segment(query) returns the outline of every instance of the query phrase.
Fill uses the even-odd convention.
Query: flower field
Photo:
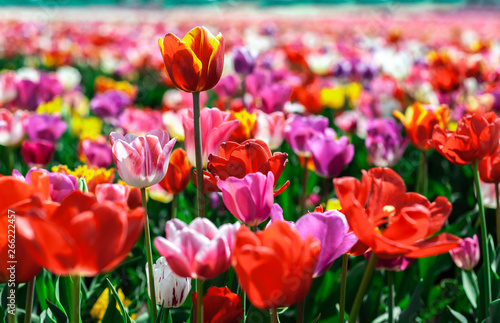
[[[170,10],[109,8],[47,9],[37,16],[37,9],[5,9],[0,24],[0,318],[4,322],[180,322],[243,323],[278,322],[500,322],[500,22],[497,10],[469,9],[412,10],[400,5],[360,9],[304,6],[282,9],[229,6],[174,8]]]

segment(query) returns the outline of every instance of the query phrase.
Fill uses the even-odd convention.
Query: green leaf
[[[49,309],[53,314],[55,318],[57,323],[61,323],[68,322],[68,318],[66,314],[63,309],[62,309],[57,305],[51,302],[47,299],[46,300],[47,304]]]
[[[108,306],[102,321],[104,323],[115,323],[121,321],[123,321],[123,317],[116,307],[116,302],[114,297],[111,297],[111,288],[108,293],[109,293],[109,299]]]
[[[68,277],[60,276],[56,282],[56,293],[57,299],[65,310],[66,313],[71,313],[72,311],[71,299],[72,297],[72,289],[73,285],[71,277],[67,276]]]
[[[472,271],[461,270],[462,282],[465,293],[471,304],[474,309],[478,308],[477,307],[477,302],[479,290],[478,282],[477,281],[477,277],[473,271],[471,270]]]
[[[414,291],[407,308],[400,313],[399,320],[401,322],[413,322],[417,316],[417,314],[422,306],[423,304],[422,300],[421,299],[422,285],[423,285],[422,279],[421,278],[417,286]]]
[[[466,317],[460,313],[454,310],[449,306],[447,306],[447,308],[453,317],[456,318],[459,323],[468,323],[468,321]]]
[[[106,281],[110,290],[111,290],[115,300],[118,304],[121,310],[122,314],[123,322],[126,323],[130,323],[131,321],[127,311],[126,311],[124,306],[121,300],[118,295],[117,291],[116,290],[109,279],[107,278],[106,277]]]
[[[497,299],[490,304],[489,311],[489,316],[486,320],[486,323],[495,323],[500,322],[500,299]]]

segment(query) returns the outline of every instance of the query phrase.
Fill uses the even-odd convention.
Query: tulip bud
[[[237,73],[245,75],[251,74],[253,71],[256,63],[257,57],[257,52],[249,48],[245,47],[239,47],[234,50],[234,68]]]
[[[459,246],[449,251],[450,255],[457,266],[462,269],[469,270],[473,269],[478,263],[480,258],[480,252],[479,248],[477,235],[474,235],[473,238],[467,238],[463,239]]]
[[[191,288],[191,278],[185,278],[177,276],[171,269],[164,257],[160,257],[153,266],[153,272],[156,296],[156,302],[157,304],[166,308],[178,307],[182,305],[187,298],[188,295]],[[148,264],[146,264],[146,270],[148,286],[148,294],[149,292],[149,279]]]

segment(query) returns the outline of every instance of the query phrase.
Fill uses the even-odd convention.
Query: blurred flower
[[[109,288],[105,288],[93,306],[90,312],[91,317],[99,323],[102,322],[109,305],[110,292]],[[121,300],[124,307],[128,307],[133,302],[126,298],[121,288],[117,290],[119,299]],[[137,314],[133,313],[128,315],[134,320]],[[121,312],[119,304],[116,304],[116,309]]]
[[[354,155],[354,147],[351,143],[350,145],[347,137],[343,136],[338,139],[335,139],[335,134],[332,128],[327,128],[324,133],[317,133],[307,140],[307,144],[311,153],[311,156],[314,163],[314,170],[317,175],[329,178],[338,176],[341,172],[351,161]]]
[[[307,143],[309,139],[313,137],[317,133],[324,133],[328,126],[328,118],[321,116],[303,116],[295,115],[287,120],[285,128],[285,137],[287,142],[296,154],[300,156],[307,157],[312,156]]]
[[[121,203],[128,206],[129,209],[132,210],[138,207],[142,206],[141,195],[140,190],[120,183],[116,184],[106,183],[96,185],[95,191],[95,195],[96,199],[99,203],[104,203],[104,201],[120,202]]]
[[[136,96],[138,91],[137,87],[124,80],[122,81],[117,81],[113,79],[103,76],[99,76],[95,79],[94,84],[97,93],[103,93],[109,90],[117,90],[122,91],[128,94],[131,100],[134,100]]]
[[[16,76],[16,72],[7,70],[0,73],[0,107],[4,106],[16,99],[17,95]]]
[[[209,155],[217,153],[222,142],[226,142],[232,133],[238,126],[240,122],[239,120],[229,120],[229,113],[220,110],[216,108],[204,108],[200,110],[201,130],[203,165],[206,167]],[[185,134],[185,149],[190,163],[196,165],[195,158],[194,127],[193,111],[189,110],[188,116],[182,116],[182,120]]]
[[[232,74],[222,77],[218,83],[214,88],[214,93],[215,91],[219,98],[224,99],[229,98],[235,95],[235,93],[238,88],[239,82],[236,76]]]
[[[237,47],[233,49],[233,57],[234,69],[237,74],[247,75],[252,73],[255,67],[258,54],[256,51],[249,47]]]
[[[102,122],[100,118],[96,117],[91,117],[83,118],[79,116],[74,116],[71,120],[71,129],[74,136],[78,136],[82,139],[97,139],[100,134],[101,136],[102,128]]]
[[[119,123],[121,128],[123,128],[127,132],[139,136],[143,136],[147,133],[153,130],[158,129],[162,129],[163,124],[161,112],[154,110],[148,109],[126,108],[119,118]]]
[[[273,83],[264,87],[260,90],[258,98],[261,98],[257,102],[256,107],[269,114],[273,112],[279,111],[283,111],[285,104],[290,100],[291,90],[289,86],[279,83]]]
[[[121,91],[113,90],[108,91],[94,96],[90,102],[90,110],[98,116],[105,119],[108,118],[112,119],[117,118],[127,105],[131,103],[130,97],[125,93]]]
[[[138,208],[130,212],[122,204],[110,202],[98,203],[92,196],[76,191],[66,197],[52,215],[44,218],[30,218],[29,222],[22,224],[31,229],[31,233],[27,238],[32,243],[27,253],[46,269],[57,275],[80,275],[86,277],[91,277],[112,270],[122,262],[135,244],[141,233],[144,220],[144,209]],[[109,230],[112,226],[113,230]]]
[[[279,111],[268,114],[262,111],[258,110],[256,111],[257,119],[254,127],[252,133],[253,138],[264,141],[269,147],[272,150],[278,149],[281,145],[284,139],[285,116],[283,112]]]
[[[358,128],[358,124],[361,124],[360,119],[363,118],[361,114],[358,110],[348,110],[343,112],[339,115],[334,117],[334,124],[343,132],[347,134],[356,133]]]
[[[30,141],[27,140],[23,142],[21,150],[21,154],[26,164],[30,167],[36,166],[37,167],[43,167],[49,164],[53,157],[55,150],[56,146],[51,142],[46,140],[42,140]]]
[[[65,165],[59,165],[51,168],[52,172],[59,172],[65,174],[70,174],[78,178],[84,177],[85,179],[90,193],[95,193],[97,185],[107,183],[112,183],[114,179],[114,175],[115,169],[113,168],[108,170],[103,168],[91,167],[86,166],[88,165],[79,166],[72,171]]]
[[[215,86],[221,77],[224,61],[224,38],[220,33],[215,37],[204,27],[194,27],[182,40],[173,34],[169,33],[162,39],[160,38],[158,43],[162,54],[167,74],[174,85],[178,88],[186,92],[197,92],[209,90]]]
[[[174,89],[168,89],[164,94],[162,100],[162,104],[164,109],[170,110],[193,109],[193,99],[192,94],[180,90]],[[200,96],[200,106],[204,107],[208,100],[208,96],[206,92],[201,92],[199,96]]]
[[[436,107],[430,106],[425,106],[419,103],[415,103],[407,108],[404,114],[396,110],[393,112],[394,116],[400,120],[405,128],[407,136],[409,137],[412,144],[419,149],[424,150],[430,149],[431,147],[428,142],[431,137],[434,130],[434,126],[437,125],[442,129],[446,129],[451,113],[451,111],[445,106]]]
[[[464,238],[459,246],[449,251],[450,255],[457,266],[458,267],[465,270],[472,270],[478,263],[480,259],[480,252],[477,235],[474,234],[473,238]]]
[[[274,202],[273,194],[274,178],[273,174],[270,170],[266,175],[259,172],[251,173],[246,174],[242,179],[230,176],[227,179],[218,181],[217,186],[222,192],[223,203],[226,207],[236,218],[249,226],[256,226],[265,221],[269,216],[271,212],[271,208]]]
[[[56,96],[61,94],[63,90],[61,83],[52,75],[35,71],[35,72],[39,74],[38,79],[22,79],[17,82],[17,89],[18,93],[17,100],[17,104],[19,108],[34,111],[41,104],[53,100]]]
[[[58,80],[66,91],[71,90],[78,86],[81,82],[82,76],[79,71],[75,68],[71,66],[63,66],[59,68],[58,68],[56,72],[56,76]]]
[[[237,232],[234,253],[231,261],[237,275],[240,285],[253,305],[259,308],[270,309],[294,305],[304,299],[308,293],[312,283],[314,270],[316,266],[321,247],[320,242],[310,236],[303,240],[298,231],[283,221],[277,221],[272,223],[263,231],[252,233],[248,227],[242,226]]]
[[[108,168],[111,164],[113,160],[113,156],[111,148],[106,141],[105,137],[101,136],[95,140],[91,139],[83,139],[80,143],[78,147],[78,151],[79,159],[90,166],[95,166],[101,168]]]
[[[172,138],[177,137],[177,141],[185,141],[185,136],[183,124],[183,116],[187,116],[189,109],[185,108],[174,111],[167,111],[163,113],[162,118],[163,123],[164,127]]]
[[[11,147],[18,146],[23,139],[26,131],[26,126],[28,115],[27,111],[19,110],[13,113],[8,109],[2,108],[0,111],[0,145]]]
[[[441,229],[451,212],[451,204],[446,197],[439,196],[432,204],[422,195],[415,193],[406,193],[406,187],[401,177],[390,168],[372,168],[368,172],[364,171],[360,181],[352,177],[343,177],[334,179],[334,187],[349,225],[360,241],[366,244],[380,258],[389,259],[402,256],[413,258],[419,258],[437,255],[448,251],[459,245],[461,240],[455,236],[447,233],[433,235]]]
[[[67,175],[60,173],[49,173],[50,189],[50,193],[52,200],[56,202],[60,202],[68,195],[72,192],[78,189],[78,185],[76,177],[72,175]]]
[[[62,120],[60,116],[55,114],[34,114],[28,118],[26,127],[26,131],[29,138],[33,141],[40,140],[44,140],[56,143],[67,129],[66,123]]]
[[[203,297],[203,323],[239,323],[243,317],[242,300],[241,296],[231,292],[227,287],[221,287],[211,286]],[[196,292],[192,292],[192,303],[197,305],[198,297]],[[193,306],[193,314],[194,322],[197,322],[197,306]]]
[[[436,91],[443,92],[449,92],[453,91],[458,90],[460,85],[460,81],[457,68],[448,55],[444,52],[431,52],[428,56],[429,62],[430,82]]]
[[[323,105],[329,108],[335,109],[339,109],[343,107],[345,105],[346,97],[345,89],[342,87],[337,87],[333,88],[323,88],[321,91],[321,99],[322,105]]]
[[[192,165],[189,162],[187,158],[186,153],[182,148],[176,148],[172,153],[170,157],[168,169],[166,174],[164,178],[158,183],[168,192],[174,194],[178,194],[184,191],[190,182]]]
[[[371,119],[367,120],[366,128],[367,134],[365,141],[365,145],[368,151],[369,162],[375,166],[384,167],[391,167],[398,163],[405,151],[408,144],[408,138],[404,138],[401,134],[401,125],[397,124],[394,119],[386,118],[381,118],[377,119]]]
[[[231,110],[230,116],[227,120],[240,120],[239,126],[231,133],[229,140],[241,143],[242,142],[251,138],[251,134],[257,119],[257,115],[254,113],[249,113],[244,109],[237,112]]]
[[[165,204],[169,203],[173,200],[174,196],[172,193],[170,193],[163,188],[160,184],[156,184],[152,186],[147,188],[147,198],[149,197],[150,198],[161,203]]]
[[[187,298],[191,289],[191,278],[185,278],[177,276],[172,270],[166,261],[164,257],[159,257],[153,267],[153,272],[156,297],[156,304],[166,308],[176,308],[182,305]],[[149,278],[148,263],[146,263],[146,274],[148,285],[148,293],[150,293],[149,284]]]
[[[396,271],[404,271],[412,264],[414,260],[413,258],[409,258],[405,256],[398,257],[388,259],[378,258],[376,259],[375,269],[381,270]],[[371,257],[372,253],[371,251],[364,254],[364,255],[368,262]]]
[[[239,223],[231,224],[224,224],[218,229],[208,218],[196,218],[188,225],[177,219],[168,220],[165,226],[166,237],[155,237],[154,244],[160,254],[165,257],[173,272],[182,277],[190,277],[194,279],[211,279],[216,277],[228,269],[230,265],[230,259],[234,246],[234,236],[240,225]]]
[[[53,100],[40,104],[36,110],[37,115],[38,114],[61,114],[66,113],[67,110],[65,105],[65,108],[63,112],[63,107],[62,100],[60,96],[56,96]]]
[[[324,108],[321,98],[320,87],[319,82],[315,81],[314,82],[295,87],[292,93],[292,98],[294,98],[300,103],[304,106],[307,112],[313,114],[321,114]]]
[[[455,165],[462,166],[476,161],[480,161],[484,158],[494,153],[498,146],[500,138],[500,120],[494,112],[490,112],[485,114],[470,114],[466,115],[459,120],[456,132],[442,129],[436,126],[429,143],[434,149]]]
[[[144,136],[138,137],[129,133],[126,137],[115,132],[110,133],[110,140],[112,144],[113,159],[118,173],[122,179],[131,186],[139,188],[148,187],[157,184],[164,178],[168,168],[170,155],[176,141],[175,138],[170,140],[168,133],[162,130],[154,130],[149,132]]]

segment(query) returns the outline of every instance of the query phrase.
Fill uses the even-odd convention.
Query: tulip
[[[19,145],[25,136],[28,113],[22,110],[18,110],[12,114],[8,109],[2,108],[0,111],[0,145],[10,147],[14,147]]]
[[[230,258],[234,248],[234,236],[239,227],[239,223],[231,224],[225,224],[218,228],[207,218],[201,218],[197,217],[188,225],[177,219],[168,220],[164,228],[166,233],[165,238],[161,237],[155,238],[154,243],[160,255],[164,256],[173,272],[182,277],[186,277],[206,279],[212,279],[228,269],[230,265]]]
[[[434,126],[437,125],[442,129],[446,129],[450,117],[451,111],[445,106],[441,106],[437,108],[430,106],[425,106],[419,103],[416,103],[407,108],[404,115],[400,111],[394,110],[393,115],[401,121],[412,144],[419,149],[423,150],[427,150],[431,148],[428,142],[431,137],[434,130]]]
[[[95,166],[99,168],[106,168],[110,166],[113,160],[113,155],[111,147],[107,143],[104,137],[100,136],[96,140],[90,139],[85,139],[81,141],[78,148],[79,152],[79,157],[81,161],[91,166]]]
[[[393,258],[388,259],[378,258],[376,260],[375,269],[381,270],[396,271],[404,271],[413,263],[414,259],[404,256]],[[364,254],[365,258],[369,261],[372,255],[371,251]]]
[[[130,97],[124,92],[115,90],[111,90],[101,94],[97,94],[90,102],[90,110],[98,116],[102,118],[117,118],[127,105],[131,103]]]
[[[218,83],[214,88],[214,90],[218,96],[218,97],[222,99],[226,99],[231,97],[235,94],[238,87],[238,80],[236,76],[234,75],[227,75],[229,76],[222,77]]]
[[[257,119],[254,127],[252,133],[253,138],[262,140],[268,145],[271,150],[278,149],[281,145],[284,139],[284,134],[285,120],[284,113],[280,111],[275,112],[268,114],[260,110],[255,111],[257,115]]]
[[[398,163],[403,155],[408,144],[408,139],[401,136],[401,126],[396,123],[394,119],[381,119],[372,119],[367,121],[367,136],[365,140],[365,145],[368,151],[368,158],[370,163],[380,167],[391,167]]]
[[[123,129],[128,133],[134,134],[138,136],[144,136],[149,132],[156,129],[161,129],[163,126],[162,115],[160,111],[148,109],[127,108],[119,115],[119,126]]]
[[[156,304],[168,308],[176,308],[182,305],[187,298],[191,289],[191,279],[177,276],[172,270],[166,261],[164,257],[160,257],[153,266],[153,271],[156,296]],[[146,263],[146,270],[148,285],[149,283],[149,274],[147,269],[148,265]]]
[[[52,101],[56,96],[61,94],[63,90],[62,85],[57,79],[51,75],[38,73],[38,71],[34,71],[33,79],[22,79],[17,82],[17,90],[18,94],[16,103],[21,109],[25,109],[33,111],[36,110],[39,105],[46,102]],[[20,74],[18,70],[18,76]]]
[[[246,227],[241,227],[236,234],[236,238],[234,253],[232,257],[232,265],[236,272],[240,285],[254,306],[264,309],[274,309],[293,305],[305,298],[311,286],[314,272],[321,247],[320,243],[314,238],[310,236],[303,240],[298,231],[283,221],[277,221],[268,226],[264,231],[253,233]]]
[[[436,125],[429,143],[434,149],[455,165],[461,166],[481,160],[489,155],[493,154],[497,148],[500,138],[500,120],[493,111],[485,114],[469,114],[461,118],[458,122],[457,131],[455,132],[444,130]]]
[[[228,120],[239,120],[240,122],[239,126],[233,131],[229,139],[231,141],[238,142],[240,143],[251,138],[251,133],[253,129],[257,119],[256,113],[249,113],[244,109],[238,112],[232,111],[230,112],[230,116]]]
[[[21,150],[21,154],[23,158],[27,165],[31,167],[33,166],[42,167],[49,164],[53,157],[54,152],[56,147],[52,142],[44,140],[37,140],[35,141],[24,141]]]
[[[297,155],[305,157],[310,157],[311,155],[307,141],[317,133],[324,133],[328,126],[328,118],[321,116],[299,116],[297,115],[287,120],[285,128],[285,139]]]
[[[203,298],[203,323],[237,323],[241,322],[244,313],[242,307],[242,301],[241,296],[231,292],[227,287],[220,287],[212,286],[207,291],[207,292]],[[194,291],[192,294],[192,303],[196,304],[198,300],[198,294]],[[193,317],[197,319],[197,309],[195,306],[194,309]],[[197,320],[193,321],[197,323]]]
[[[258,53],[250,48],[246,47],[238,47],[233,50],[233,59],[234,69],[238,74],[247,75],[252,73],[255,67]]]
[[[239,220],[250,226],[256,226],[263,222],[269,217],[274,200],[273,195],[274,177],[272,172],[269,172],[265,175],[259,172],[246,174],[242,179],[234,177],[229,177],[223,181],[219,181],[217,185],[222,192],[223,201],[227,209]]]
[[[72,192],[78,189],[78,185],[76,177],[72,175],[67,175],[60,173],[49,173],[50,191],[51,199],[56,202],[60,202],[68,195]]]
[[[478,240],[477,235],[474,235],[473,238],[464,238],[459,246],[449,251],[450,255],[457,266],[458,267],[465,270],[472,270],[478,263],[480,259],[480,253]]]
[[[176,141],[175,138],[170,140],[168,133],[162,130],[154,130],[149,132],[144,136],[138,137],[129,133],[126,137],[114,132],[110,133],[110,139],[113,146],[112,149],[114,162],[119,175],[128,185],[139,188],[145,188],[159,183],[165,176],[168,169],[170,155]]]
[[[478,162],[478,167],[480,178],[483,182],[490,183],[500,183],[500,145],[491,155],[484,158]]]
[[[28,118],[26,128],[27,133],[29,138],[33,141],[40,140],[44,140],[56,143],[67,129],[66,122],[63,121],[59,115],[53,114],[34,114]]]
[[[91,167],[86,166],[88,165],[79,166],[73,170],[68,169],[67,165],[60,165],[52,167],[52,172],[59,172],[65,174],[70,174],[78,178],[84,177],[87,184],[88,190],[91,193],[95,193],[97,185],[107,183],[112,183],[115,176],[114,172],[115,172],[114,168],[107,170],[103,168]]]
[[[9,103],[16,99],[17,95],[16,78],[16,71],[5,70],[0,73],[0,107],[5,106]]]
[[[74,89],[80,84],[82,77],[81,73],[75,67],[69,66],[63,66],[59,68],[58,68],[56,72],[56,77],[58,81],[62,84],[63,88],[65,91],[69,91]]]
[[[354,133],[356,132],[362,116],[360,112],[356,110],[347,110],[349,111],[345,111],[334,119],[334,124],[343,132],[347,134]]]
[[[222,142],[224,142],[228,140],[231,134],[238,126],[240,122],[239,120],[229,120],[229,113],[223,112],[216,108],[203,108],[200,115],[201,121],[202,155],[203,165],[205,168],[206,166],[209,154],[216,154]],[[186,117],[184,115],[182,120],[185,134],[185,147],[189,162],[194,165],[196,164],[195,157],[194,119],[191,109]]]
[[[165,35],[163,39],[160,38],[158,43],[163,57],[166,72],[172,82],[177,88],[186,92],[197,92],[209,90],[215,86],[221,77],[224,61],[224,38],[220,33],[215,37],[204,27],[194,27],[182,40],[170,33]]]
[[[430,75],[429,79],[431,83],[435,90],[443,93],[455,91],[460,87],[460,81],[457,68],[450,58],[446,53],[440,53],[432,52],[429,56],[429,69]]]
[[[322,177],[337,177],[343,169],[351,162],[354,155],[354,146],[350,144],[348,138],[344,136],[338,139],[335,139],[335,135],[332,129],[328,128],[324,134],[318,133],[311,137],[307,142],[311,155],[313,161],[316,174]]]
[[[259,93],[259,96],[261,100],[261,105],[257,107],[268,114],[279,111],[283,111],[285,104],[289,101],[291,93],[291,89],[289,86],[279,83],[273,83],[261,89]]]
[[[176,148],[172,153],[170,158],[169,165],[166,175],[163,180],[159,183],[166,191],[172,194],[178,194],[184,191],[188,185],[190,181],[191,177],[191,169],[192,167],[187,158],[186,153],[182,148]]]
[[[188,115],[189,108],[184,108],[174,111],[168,111],[163,113],[162,118],[163,123],[164,127],[168,132],[171,137],[177,137],[177,141],[185,141],[185,136],[182,119],[184,115]]]
[[[96,185],[95,193],[96,199],[99,203],[104,203],[105,201],[120,202],[126,205],[130,192],[130,186],[119,184],[114,184],[107,183],[103,184]]]
[[[453,235],[446,233],[442,233],[429,238],[441,229],[451,212],[451,204],[446,198],[441,196],[431,203],[422,195],[415,193],[406,193],[406,187],[401,177],[390,168],[373,168],[366,172],[364,170],[361,181],[351,177],[345,177],[334,179],[334,186],[344,214],[350,226],[360,241],[371,247],[374,253],[380,258],[389,259],[402,256],[417,258],[432,256],[444,253],[458,246],[461,240]]]
[[[129,212],[125,206],[119,203],[107,202],[99,203],[89,195],[76,191],[66,197],[52,215],[45,217],[33,217],[29,219],[20,219],[18,224],[26,229],[19,233],[31,242],[27,253],[46,269],[57,275],[78,275],[90,277],[112,270],[124,260],[140,236],[144,221],[144,209],[138,208]]]

